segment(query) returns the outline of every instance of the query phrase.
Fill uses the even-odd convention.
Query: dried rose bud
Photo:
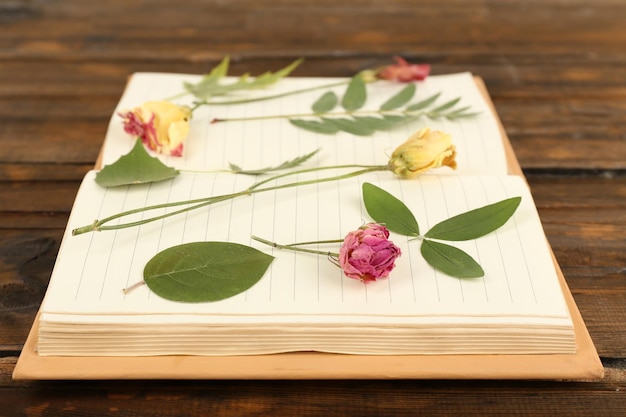
[[[424,128],[413,135],[393,152],[389,162],[389,168],[393,173],[402,178],[411,179],[430,169],[445,166],[455,169],[456,165],[455,157],[456,153],[455,148],[449,135],[440,131],[432,131],[428,128]]]
[[[378,78],[388,80],[403,82],[407,82],[424,80],[430,73],[430,64],[408,64],[402,57],[396,56],[394,58],[397,64],[392,64],[384,67],[377,74]]]
[[[145,103],[141,106],[134,109],[120,114],[123,119],[124,130],[128,133],[136,137],[140,137],[145,146],[158,153],[166,154],[176,156],[182,156],[183,142],[189,131],[189,122],[191,118],[191,110],[185,106],[179,106],[167,101],[151,101]]]
[[[345,238],[339,252],[339,265],[347,277],[358,279],[365,283],[371,282],[379,278],[386,278],[395,266],[395,261],[401,254],[400,249],[389,240],[389,232],[386,227],[375,223],[368,223],[357,230],[349,233]]]

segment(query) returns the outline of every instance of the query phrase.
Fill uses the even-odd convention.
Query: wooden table
[[[0,416],[105,415],[286,415],[486,415],[539,415],[626,416],[626,110],[626,3],[621,0],[422,0],[316,0],[148,1],[12,0],[0,4]],[[434,75],[470,70],[484,79],[532,189],[547,235],[603,362],[607,376],[600,382],[470,381],[373,380],[369,381],[82,381],[14,382],[10,376],[43,296],[73,200],[83,174],[94,165],[110,117],[128,75],[135,71],[206,73],[227,53],[232,57],[232,74],[277,70],[301,55],[307,59],[294,75],[307,76],[349,76],[362,69],[389,63],[392,55],[400,54],[412,62],[431,62]]]

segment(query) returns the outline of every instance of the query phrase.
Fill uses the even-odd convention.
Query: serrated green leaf
[[[455,247],[445,244],[428,240],[423,240],[421,247],[421,253],[424,259],[434,268],[450,276],[460,278],[476,278],[484,276],[484,271],[480,265],[469,255],[465,252]]]
[[[368,136],[374,133],[375,130],[363,124],[359,123],[353,119],[341,118],[320,118],[324,122],[336,126],[339,130],[344,131],[351,134],[359,136]]]
[[[367,94],[365,82],[363,80],[360,76],[354,76],[351,80],[343,97],[341,104],[343,108],[349,112],[359,110],[365,103],[367,98]]]
[[[290,74],[304,59],[298,59],[286,67],[274,73],[268,72],[252,78],[247,74],[240,76],[236,81],[229,84],[220,84],[218,81],[226,75],[227,66],[224,62],[214,69],[200,81],[196,84],[188,83],[184,85],[186,90],[201,100],[205,100],[215,96],[223,96],[235,91],[250,89],[255,89],[264,88],[275,83]]]
[[[226,242],[193,242],[169,248],[155,255],[146,265],[144,269],[144,281],[151,291],[163,298],[171,301],[195,303],[200,302],[212,302],[222,300],[236,295],[245,291],[250,288],[260,280],[273,260],[273,257],[248,246]]]
[[[199,97],[204,94],[205,91],[210,91],[213,86],[217,85],[220,79],[227,75],[229,64],[229,56],[225,56],[222,61],[207,74],[203,75],[201,81],[195,84],[187,82],[183,83],[185,89],[189,92]],[[210,92],[206,94],[210,94]]]
[[[234,173],[248,175],[258,175],[281,170],[293,168],[298,166],[305,162],[317,153],[318,153],[320,149],[318,149],[312,152],[281,163],[280,165],[267,167],[261,169],[251,170],[243,170],[237,165],[229,163],[231,169]]]
[[[374,221],[385,225],[391,231],[408,236],[419,236],[419,226],[413,214],[404,203],[386,191],[370,183],[364,183],[362,187],[364,204],[367,211]]]
[[[328,91],[321,96],[311,107],[314,113],[325,113],[331,111],[336,106],[338,102],[338,98],[336,94],[332,91]]]
[[[289,119],[289,122],[293,125],[297,127],[317,133],[324,134],[332,134],[336,133],[340,130],[336,125],[323,121],[300,119]]]
[[[380,111],[387,111],[399,108],[409,102],[413,97],[416,91],[416,87],[414,83],[410,83],[403,89],[380,106]]]
[[[518,207],[521,201],[521,197],[513,197],[499,202],[481,207],[455,216],[441,222],[432,227],[425,235],[425,237],[451,241],[461,241],[474,239],[489,233],[502,226],[514,213]]]
[[[179,171],[163,164],[158,158],[150,156],[144,147],[140,139],[137,139],[133,149],[127,154],[120,157],[116,162],[101,169],[96,175],[95,181],[102,187],[108,187],[155,182],[171,179],[179,174]]]
[[[421,110],[429,106],[435,102],[439,97],[442,93],[437,93],[423,100],[408,106],[406,108],[407,111],[416,111]]]

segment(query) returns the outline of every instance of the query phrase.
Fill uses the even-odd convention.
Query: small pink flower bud
[[[378,73],[378,78],[383,79],[408,83],[408,82],[424,80],[430,73],[430,64],[409,64],[401,57],[397,56],[393,58],[398,63],[389,65],[381,69]]]
[[[358,279],[365,283],[377,280],[379,278],[386,278],[395,266],[395,261],[401,254],[400,248],[396,246],[388,239],[389,235],[387,228],[379,224],[373,223],[369,223],[354,231],[348,233],[343,242],[339,252],[339,264],[347,277]]]

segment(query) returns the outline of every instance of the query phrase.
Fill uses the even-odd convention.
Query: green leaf
[[[419,236],[419,226],[413,214],[404,203],[386,191],[370,183],[364,183],[362,187],[364,204],[369,215],[377,222],[385,225],[391,231],[408,236]]]
[[[413,97],[416,91],[416,87],[414,83],[410,83],[403,89],[398,93],[381,105],[380,110],[385,111],[396,109],[404,105],[410,101]]]
[[[193,242],[169,248],[155,255],[146,265],[144,269],[144,280],[147,286],[157,295],[168,300],[182,302],[210,302],[222,300],[236,295],[249,289],[261,279],[274,258],[251,247],[229,242]]]
[[[252,78],[247,74],[240,76],[236,81],[229,84],[220,84],[219,82],[226,74],[228,67],[228,62],[226,57],[219,66],[206,75],[197,84],[187,83],[184,84],[185,89],[199,99],[206,100],[215,96],[223,96],[235,91],[250,89],[255,89],[264,88],[275,83],[290,74],[303,60],[299,59],[295,61],[286,67],[274,73],[268,72]]]
[[[325,113],[330,111],[336,106],[338,102],[338,97],[333,91],[329,91],[324,94],[312,105],[312,109],[314,113]]]
[[[365,103],[367,98],[367,94],[365,82],[363,80],[360,76],[354,76],[351,80],[345,93],[342,99],[342,107],[349,112],[357,110],[361,108]]]
[[[300,119],[289,119],[289,122],[293,125],[297,127],[317,133],[324,134],[332,134],[336,133],[340,130],[336,125],[323,121]]]
[[[371,128],[363,124],[358,123],[355,119],[339,118],[322,118],[322,121],[331,125],[333,125],[340,130],[359,136],[368,136],[374,133],[374,129]]]
[[[521,201],[521,197],[514,197],[505,200],[466,212],[450,218],[439,223],[432,227],[425,235],[425,237],[451,241],[461,241],[474,239],[489,233],[495,230],[504,224],[514,213],[518,207]]]
[[[434,268],[450,276],[460,278],[476,278],[484,276],[484,271],[480,265],[469,255],[465,252],[455,247],[445,244],[428,240],[423,240],[421,247],[421,253],[424,259]]]
[[[410,117],[406,116],[391,116],[387,115],[382,117],[362,116],[354,116],[353,119],[359,124],[374,131],[382,130],[386,130],[394,128],[399,124],[406,121]]]
[[[144,147],[140,139],[137,139],[133,149],[127,154],[120,157],[116,162],[101,169],[96,175],[95,181],[101,186],[108,187],[154,182],[166,180],[174,177],[178,175],[179,171],[163,164],[158,158],[150,156]]]
[[[459,97],[454,99],[453,99],[431,110],[430,113],[440,113],[445,110],[449,109],[456,105],[460,100],[461,98]]]
[[[407,111],[416,111],[421,110],[429,106],[435,102],[439,97],[442,94],[439,92],[421,101],[408,106],[406,108]]]
[[[194,84],[187,82],[183,83],[185,90],[199,97],[205,94],[210,95],[210,89],[217,85],[220,79],[227,75],[229,64],[229,56],[225,56],[222,61],[207,74],[203,75],[201,81],[194,85]]]
[[[305,162],[317,153],[318,153],[320,149],[318,149],[310,153],[300,156],[288,161],[286,161],[276,166],[253,170],[244,170],[240,167],[232,163],[228,163],[232,172],[239,174],[250,175],[258,175],[281,170],[293,168],[298,166]]]

